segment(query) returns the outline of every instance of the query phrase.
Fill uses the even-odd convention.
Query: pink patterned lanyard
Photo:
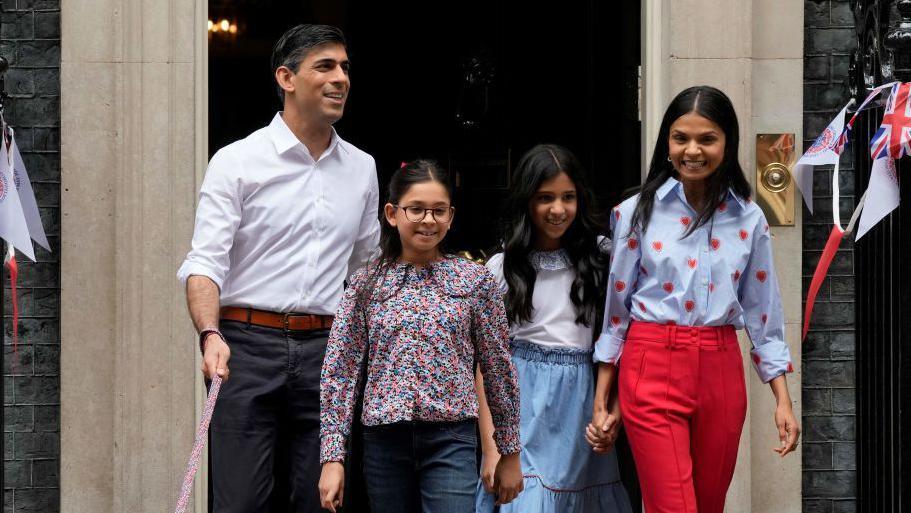
[[[189,500],[195,475],[199,468],[201,454],[204,447],[209,426],[222,381],[220,377],[216,375],[212,380],[200,422],[197,429],[195,440],[185,473],[180,494],[175,509],[175,513],[185,513]]]

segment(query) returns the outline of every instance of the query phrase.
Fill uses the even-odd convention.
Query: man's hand
[[[620,421],[619,417],[616,413],[606,410],[596,410],[593,414],[591,423],[586,428],[585,437],[587,441],[592,447],[593,451],[598,454],[606,454],[612,449],[619,433]]]
[[[495,482],[495,475],[498,464],[500,460],[500,456],[499,452],[493,451],[482,451],[481,480],[485,490],[489,493],[496,493]]]
[[[216,374],[224,380],[227,380],[229,376],[228,362],[231,356],[230,349],[220,335],[216,333],[209,333],[204,342],[205,350],[201,370],[207,379],[212,379]]]
[[[318,487],[320,497],[321,507],[334,513],[336,509],[343,506],[344,483],[344,465],[340,462],[326,462],[322,466]]]
[[[516,498],[520,492],[524,489],[523,476],[519,456],[519,452],[501,456],[496,466],[494,477],[494,489],[496,490],[497,498],[496,505],[502,505],[507,504]]]

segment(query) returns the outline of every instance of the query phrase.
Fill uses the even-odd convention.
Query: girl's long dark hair
[[[631,220],[630,232],[636,231],[645,232],[649,223],[657,190],[670,177],[678,178],[678,174],[668,159],[669,155],[668,144],[671,125],[682,116],[693,112],[718,124],[725,135],[725,147],[723,159],[718,168],[706,181],[705,199],[695,218],[685,233],[685,237],[710,220],[730,188],[743,199],[750,199],[751,189],[738,160],[739,127],[733,104],[723,92],[711,86],[695,86],[682,91],[672,100],[663,117],[646,180],[641,189],[638,203]]]
[[[532,313],[532,300],[536,277],[536,272],[528,257],[533,248],[535,227],[530,217],[530,202],[543,182],[565,173],[575,185],[577,197],[577,207],[575,219],[562,237],[561,243],[575,267],[576,274],[569,294],[577,315],[576,322],[588,326],[597,321],[597,313],[603,305],[605,296],[604,279],[608,263],[606,257],[599,248],[598,237],[601,231],[593,194],[587,184],[581,164],[569,150],[558,145],[542,144],[534,147],[522,156],[513,175],[512,192],[506,203],[504,226],[504,254],[503,271],[508,287],[506,298],[507,313],[510,320],[516,324],[530,321]]]
[[[442,184],[451,199],[452,189],[447,171],[434,161],[425,159],[419,159],[405,163],[393,173],[388,186],[387,202],[398,205],[401,199],[413,185],[432,181]],[[367,285],[360,291],[364,299],[372,297],[378,283],[382,283],[389,270],[397,261],[402,253],[402,244],[397,228],[390,225],[385,218],[384,209],[380,208],[379,216],[381,228],[379,245],[380,255],[372,262],[368,264],[368,272]],[[441,252],[446,247],[441,243]]]

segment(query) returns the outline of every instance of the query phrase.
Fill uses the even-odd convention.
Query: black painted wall
[[[827,279],[820,290],[810,331],[803,347],[803,511],[807,513],[839,513],[855,511],[856,467],[855,463],[854,296],[854,263],[852,242],[844,241],[836,257]],[[849,56],[855,44],[853,15],[847,0],[805,0],[804,97],[804,148],[808,147],[850,98],[846,85]],[[804,208],[803,257],[804,296],[832,226],[831,189],[831,166],[819,166],[814,177],[814,215]],[[854,168],[849,149],[842,157],[840,187],[842,196],[841,217],[846,222],[854,207]]]
[[[60,78],[60,23],[59,0],[0,0],[0,53],[10,61],[11,68],[6,77],[6,90],[12,97],[6,110],[6,120],[16,129],[16,137],[33,184],[42,218],[54,252],[50,254],[36,246],[38,263],[20,261],[19,297],[20,310],[18,358],[13,354],[9,282],[5,275],[4,338],[4,471],[4,512],[32,512],[53,513],[59,511],[59,426],[60,285],[59,243],[60,239]]]

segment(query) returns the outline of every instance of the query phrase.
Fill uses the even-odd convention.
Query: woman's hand
[[[586,428],[585,436],[586,440],[592,447],[593,452],[600,454],[608,453],[612,449],[618,435],[620,425],[618,412],[609,411],[604,409],[600,409],[593,412],[592,421]]]
[[[343,507],[344,479],[344,465],[340,462],[326,462],[322,466],[318,487],[320,497],[321,507],[334,513],[337,507]]]
[[[775,411],[774,420],[779,432],[780,446],[773,449],[782,457],[795,450],[797,446],[800,435],[800,427],[794,414],[790,402],[791,401],[779,403]]]
[[[500,454],[496,451],[482,451],[481,476],[481,481],[485,490],[489,493],[496,493],[495,482],[495,477],[496,471],[500,458]]]
[[[500,456],[499,460],[496,466],[494,478],[494,489],[496,490],[497,498],[496,505],[503,505],[508,503],[515,499],[524,488],[523,477],[519,457],[519,453],[514,453]]]

